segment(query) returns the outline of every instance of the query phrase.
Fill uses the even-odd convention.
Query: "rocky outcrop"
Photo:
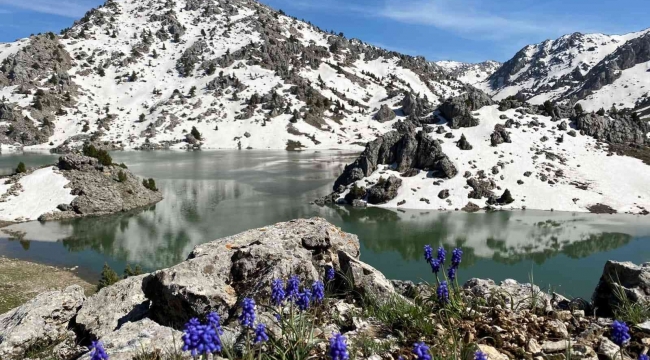
[[[185,50],[181,57],[177,61],[176,67],[179,73],[183,76],[187,76],[191,75],[193,71],[195,66],[201,59],[201,56],[208,48],[206,41],[201,39],[193,44]]]
[[[51,346],[58,343],[67,336],[69,324],[85,300],[83,288],[74,284],[63,291],[57,291],[42,293],[23,305],[0,316],[0,357],[4,360],[14,360],[24,359],[27,352],[34,349],[39,349]]]
[[[630,262],[619,262],[609,260],[605,265],[603,271],[597,286],[592,296],[592,300],[595,308],[599,316],[612,316],[616,306],[620,304],[622,299],[618,296],[625,296],[629,301],[650,304],[650,263],[645,263],[641,265],[636,265]]]
[[[514,280],[510,279],[504,280],[498,285],[492,280],[487,280],[474,278],[467,281],[463,286],[467,290],[477,297],[487,298],[495,296],[500,297],[505,305],[513,310],[530,309],[534,307],[544,311],[551,311],[551,297],[537,286],[529,284],[521,284]]]
[[[153,190],[144,186],[142,180],[134,175],[127,169],[117,165],[103,165],[95,158],[73,154],[61,156],[57,165],[61,172],[70,182],[71,193],[77,196],[70,204],[72,211],[55,212],[42,215],[39,219],[44,221],[65,218],[87,216],[95,216],[127,211],[147,206],[162,200],[162,193],[156,189]]]
[[[650,143],[647,135],[650,131],[650,126],[647,121],[636,119],[631,115],[623,114],[618,114],[614,117],[602,115],[604,116],[593,113],[583,113],[575,118],[575,124],[577,129],[585,133],[598,139],[612,143],[625,143],[646,144]]]
[[[512,143],[509,132],[507,131],[505,126],[500,124],[496,124],[494,130],[490,137],[491,146],[495,147],[503,143]]]
[[[380,178],[377,184],[368,190],[368,203],[373,204],[383,204],[395,198],[398,194],[398,190],[402,183],[402,180],[393,175],[392,175],[387,179]]]
[[[433,110],[428,100],[424,98],[421,98],[411,92],[407,92],[401,103],[402,107],[402,111],[404,115],[409,115],[415,118],[420,118],[428,116]]]
[[[457,174],[457,169],[451,161],[443,152],[439,141],[432,139],[425,133],[421,131],[415,133],[414,129],[408,125],[404,124],[398,130],[389,132],[367,144],[363,153],[351,164],[347,165],[343,173],[337,179],[334,186],[335,190],[342,186],[347,186],[372,174],[380,164],[396,164],[396,170],[402,172],[414,168],[433,172],[435,177],[452,178]]]
[[[382,105],[379,111],[375,114],[374,119],[381,123],[389,121],[394,120],[396,116],[395,112],[388,106],[385,104],[383,105]]]
[[[71,69],[72,61],[71,57],[60,43],[57,36],[52,33],[48,33],[30,37],[30,44],[15,54],[8,57],[0,68],[0,73],[3,73],[9,81],[9,85],[14,85],[31,84],[36,85],[38,80],[42,80],[54,73],[65,73]]]
[[[466,92],[459,96],[448,99],[442,104],[439,106],[438,110],[443,117],[447,120],[450,127],[454,129],[462,127],[471,127],[479,125],[479,119],[473,116],[472,112],[486,106],[495,104],[494,102],[488,95],[481,91],[472,87],[466,87]]]

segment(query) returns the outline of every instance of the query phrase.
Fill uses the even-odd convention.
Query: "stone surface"
[[[146,275],[140,275],[125,279],[109,287],[102,288],[99,292],[93,295],[87,299],[77,315],[76,322],[81,329],[96,338],[101,338],[117,329],[125,323],[140,320],[148,313],[149,301],[146,299],[142,290],[142,283]]]
[[[383,204],[395,198],[397,195],[398,190],[402,183],[402,180],[393,175],[391,175],[388,179],[384,179],[368,190],[368,203],[373,204]]]
[[[462,95],[449,99],[439,106],[438,110],[448,121],[450,127],[455,129],[461,127],[471,127],[479,125],[479,119],[471,115],[471,112],[479,109],[485,106],[493,105],[494,101],[485,93],[475,88],[468,86]]]
[[[23,359],[26,352],[33,348],[46,347],[62,341],[67,335],[68,325],[84,302],[85,298],[82,288],[76,284],[61,291],[55,291],[42,293],[23,305],[4,314],[0,315],[0,358],[4,360]]]
[[[390,121],[395,119],[396,115],[394,111],[387,105],[383,104],[378,112],[375,114],[374,119],[378,121],[379,122],[385,122]]]
[[[606,262],[601,276],[597,286],[592,296],[592,300],[599,316],[611,316],[615,307],[619,302],[616,296],[616,289],[625,294],[630,301],[635,302],[650,302],[650,263],[645,263],[641,265],[636,265],[630,262],[619,262],[610,260]]]
[[[492,280],[488,279],[481,279],[473,278],[468,281],[462,286],[473,294],[480,297],[497,296],[501,297],[507,308],[516,311],[533,308],[533,307],[547,311],[551,310],[550,303],[551,299],[549,295],[541,290],[538,286],[529,284],[522,284],[512,279],[507,279],[503,281],[498,285]]]

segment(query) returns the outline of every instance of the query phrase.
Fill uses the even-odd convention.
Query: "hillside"
[[[461,82],[471,85],[475,85],[483,82],[502,66],[502,64],[492,60],[479,63],[466,63],[454,61],[438,61],[434,63],[447,71]]]
[[[44,34],[0,46],[0,121],[0,143],[12,147],[66,151],[88,140],[107,148],[150,149],[165,147],[192,147],[237,149],[258,148],[358,148],[390,128],[405,93],[419,94],[432,110],[442,99],[461,93],[464,85],[438,66],[425,60],[386,51],[340,34],[328,33],[250,0],[221,1],[109,0],[103,7],[89,12],[71,28],[58,35]]]

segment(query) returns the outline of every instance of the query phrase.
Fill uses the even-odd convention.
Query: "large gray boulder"
[[[456,129],[462,127],[471,127],[479,125],[479,119],[473,116],[471,112],[479,109],[485,106],[493,105],[494,101],[485,93],[473,87],[467,87],[465,93],[453,98],[447,99],[444,103],[440,105],[438,109],[440,113],[449,123],[449,127]]]
[[[601,276],[597,286],[592,296],[593,304],[599,316],[612,316],[615,308],[620,302],[617,296],[617,293],[625,295],[631,302],[637,302],[650,303],[650,263],[645,263],[641,265],[636,265],[630,262],[620,262],[608,260],[605,265]]]
[[[374,186],[367,192],[368,198],[368,203],[373,204],[383,204],[395,198],[398,194],[398,190],[402,183],[402,180],[393,175],[392,175],[387,179],[382,179]]]
[[[608,116],[603,116],[593,113],[583,113],[575,119],[576,128],[595,138],[613,143],[629,143],[644,144],[648,142],[647,133],[650,132],[650,126],[647,121],[638,121],[633,119],[631,115],[622,114],[618,114],[614,117]]]
[[[474,278],[467,281],[462,287],[475,296],[486,299],[496,297],[506,305],[506,307],[514,311],[530,310],[534,307],[549,312],[552,308],[550,295],[540,289],[538,286],[527,283],[519,283],[512,279],[507,279],[503,281],[498,285],[491,279],[480,279]]]
[[[172,358],[177,359],[180,355],[183,360],[192,358],[188,352],[183,353],[181,349],[183,344],[182,337],[182,332],[168,327],[162,326],[149,319],[144,319],[140,321],[128,323],[123,326],[118,330],[106,335],[101,341],[110,360],[131,360],[138,356],[155,354],[159,354],[161,358]],[[90,360],[90,351],[80,358],[80,360]]]
[[[345,253],[350,258],[359,259],[359,243],[356,236],[344,232],[321,218],[295,220],[252,230],[197,246],[186,261],[173,267],[155,272],[144,282],[143,289],[146,296],[152,302],[149,317],[162,324],[168,324],[175,327],[182,326],[189,318],[215,311],[225,320],[232,316],[239,301],[246,296],[262,298],[270,296],[270,285],[273,279],[286,279],[295,274],[308,283],[321,278],[327,266],[333,266],[335,270],[341,271],[341,253]]]
[[[117,329],[125,323],[139,320],[147,315],[149,307],[149,301],[144,295],[142,288],[143,280],[147,275],[141,275],[128,278],[108,287],[102,288],[99,292],[88,298],[77,314],[76,322],[80,329],[96,338],[102,338]]]
[[[0,360],[24,359],[25,353],[32,349],[37,349],[46,347],[56,344],[68,336],[68,326],[85,300],[83,288],[77,285],[73,285],[62,291],[53,291],[40,294],[28,302],[0,316]]]
[[[394,111],[388,106],[385,104],[383,105],[382,105],[379,111],[375,114],[374,119],[378,121],[379,122],[385,122],[390,121],[395,119],[396,115]]]

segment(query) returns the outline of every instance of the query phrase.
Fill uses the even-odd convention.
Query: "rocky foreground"
[[[143,181],[128,170],[125,165],[110,164],[105,166],[98,158],[73,154],[61,156],[58,162],[51,166],[13,175],[5,179],[0,190],[5,191],[0,197],[0,221],[17,222],[35,220],[44,221],[89,216],[97,216],[132,210],[162,201],[162,195],[151,180]]]
[[[245,297],[257,301],[257,323],[265,324],[273,344],[305,346],[310,358],[326,358],[330,336],[338,332],[345,335],[349,352],[357,358],[387,359],[414,358],[411,351],[414,342],[422,341],[430,346],[434,355],[458,358],[479,348],[491,359],[566,359],[607,359],[635,357],[649,348],[650,328],[646,323],[632,327],[630,340],[625,343],[623,350],[610,339],[613,311],[621,316],[614,293],[619,288],[627,297],[625,303],[640,306],[648,300],[647,290],[650,286],[650,265],[608,262],[591,302],[567,299],[558,294],[542,292],[537,286],[507,280],[498,285],[490,280],[472,279],[461,288],[449,286],[449,300],[442,305],[440,291],[423,284],[388,280],[378,271],[360,261],[359,242],[355,235],[346,233],[321,218],[295,220],[245,232],[197,246],[185,261],[173,267],[123,280],[86,299],[80,286],[72,286],[64,290],[43,293],[27,303],[0,316],[0,358],[4,360],[23,359],[90,359],[89,346],[92,340],[100,339],[110,359],[145,359],[190,358],[190,354],[181,350],[183,325],[194,316],[203,319],[210,311],[219,314],[223,330],[220,338],[224,348],[236,349],[236,359],[246,350],[246,337],[240,323],[240,305]],[[306,287],[314,281],[326,281],[327,296],[321,302],[317,300],[298,317],[310,320],[309,334],[299,334],[297,342],[291,342],[291,334],[277,319],[292,318],[298,310],[292,307],[270,307],[271,285],[275,279],[286,279],[295,274]],[[253,351],[269,356],[278,349],[269,344],[257,344]],[[333,268],[336,274],[332,280],[324,275]],[[423,261],[423,271],[429,270]]]

